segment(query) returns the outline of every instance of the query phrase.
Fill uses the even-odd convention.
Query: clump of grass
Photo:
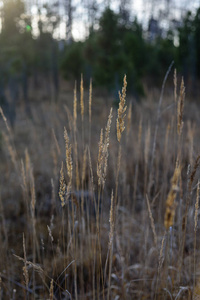
[[[171,68],[170,66],[163,83],[159,104],[152,101],[155,95],[149,89],[148,94],[149,99],[138,104],[126,94],[127,81],[125,75],[122,90],[119,94],[119,110],[102,106],[102,100],[92,88],[92,81],[88,91],[83,89],[83,76],[80,85],[80,103],[77,102],[77,91],[76,84],[69,99],[58,102],[56,106],[39,103],[39,108],[33,106],[34,123],[26,119],[26,127],[16,123],[15,136],[8,129],[9,125],[1,111],[2,123],[5,127],[4,145],[2,154],[0,192],[0,240],[2,257],[0,259],[0,295],[2,299],[22,298],[59,299],[64,298],[75,299],[163,299],[169,297],[188,299],[189,294],[198,294],[198,264],[199,250],[198,223],[199,197],[199,155],[192,164],[194,155],[200,147],[197,131],[192,129],[199,127],[199,119],[190,119],[193,112],[185,100],[185,88],[182,80],[179,94],[177,98],[177,76],[174,72],[174,88],[169,97],[164,97],[164,87]],[[87,94],[89,99],[87,110],[83,101]],[[111,126],[112,120],[116,115],[116,130]],[[183,126],[183,110],[186,106],[184,117],[188,126]],[[134,118],[132,118],[132,103],[134,107]],[[19,193],[19,181],[23,189]],[[127,106],[128,107],[127,120],[125,124]],[[177,111],[172,110],[176,104]],[[42,129],[40,122],[43,117]],[[101,129],[105,123],[105,130]],[[187,167],[190,162],[192,167]]]

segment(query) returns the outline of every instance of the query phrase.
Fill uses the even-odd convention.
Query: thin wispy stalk
[[[185,89],[184,82],[183,78],[182,78],[180,90],[180,94],[179,99],[177,105],[177,115],[178,113],[177,120],[178,120],[177,125],[177,131],[179,136],[181,135],[183,126],[183,111],[184,105],[185,93]]]
[[[174,223],[174,219],[176,206],[175,200],[178,189],[179,191],[178,184],[181,174],[181,168],[178,162],[177,162],[173,176],[171,180],[171,187],[167,197],[166,204],[166,209],[165,211],[164,224],[167,231]]]
[[[82,122],[84,118],[84,93],[83,80],[83,76],[81,73],[80,91],[80,100],[81,112]]]
[[[90,79],[89,95],[89,122],[91,125],[92,111],[92,79]]]
[[[113,109],[111,108],[107,123],[105,130],[105,136],[103,136],[103,130],[101,130],[100,136],[99,149],[98,160],[97,164],[97,168],[98,184],[103,186],[104,188],[105,184],[107,170],[108,156],[109,138],[112,119],[112,113]]]

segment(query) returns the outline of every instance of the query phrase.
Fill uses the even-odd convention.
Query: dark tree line
[[[200,9],[197,10],[195,14],[188,12],[183,21],[175,30],[169,30],[163,35],[162,33],[155,35],[154,39],[149,40],[147,33],[143,30],[142,25],[136,20],[126,22],[121,15],[114,12],[108,7],[103,13],[99,21],[99,25],[98,30],[91,32],[87,39],[83,42],[76,42],[66,46],[62,59],[61,68],[64,76],[68,79],[72,77],[78,79],[83,72],[86,78],[92,77],[95,85],[105,87],[110,91],[119,89],[120,82],[122,82],[123,74],[126,73],[129,81],[130,92],[138,96],[144,93],[142,82],[148,83],[152,85],[160,85],[166,71],[171,62],[175,60],[175,66],[180,74],[184,75],[186,81],[191,87],[200,79],[200,58],[199,54],[200,46]],[[179,43],[175,47],[175,39]]]
[[[80,74],[83,72],[86,84],[92,76],[94,86],[103,88],[114,94],[120,89],[123,76],[127,73],[129,92],[136,97],[144,94],[143,83],[151,85],[160,85],[168,66],[174,60],[179,73],[184,75],[186,82],[197,92],[196,85],[200,77],[200,58],[199,54],[200,48],[200,8],[194,13],[188,12],[183,20],[176,29],[172,28],[163,34],[160,30],[155,31],[152,38],[151,32],[144,31],[143,26],[136,19],[132,20],[126,7],[128,2],[123,4],[118,14],[111,10],[108,5],[97,19],[97,2],[94,0],[86,5],[88,12],[88,34],[84,41],[80,42],[74,41],[72,35],[68,32],[70,39],[66,42],[61,43],[54,35],[60,23],[60,15],[56,13],[58,5],[44,5],[45,17],[41,7],[37,9],[37,35],[33,32],[32,16],[26,13],[24,3],[20,0],[6,0],[1,8],[1,16],[2,26],[0,34],[0,104],[9,115],[13,127],[15,119],[15,109],[19,96],[23,96],[27,113],[31,116],[29,95],[30,79],[34,84],[35,90],[39,89],[41,85],[46,88],[49,97],[57,101],[59,93],[59,74],[70,80],[80,80]],[[71,31],[73,11],[72,2],[69,0],[70,12],[67,21]],[[154,25],[157,24],[154,19]]]

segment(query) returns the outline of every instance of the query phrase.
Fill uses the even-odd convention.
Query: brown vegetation
[[[22,103],[18,106],[16,126],[14,130],[10,128],[2,110],[0,123],[2,135],[0,155],[1,159],[0,204],[0,299],[167,299],[198,299],[200,295],[199,261],[200,255],[200,245],[198,224],[199,196],[199,157],[200,145],[198,130],[200,121],[198,116],[199,104],[185,98],[184,81],[177,80],[175,72],[174,79],[175,90],[165,90],[163,85],[160,101],[158,92],[148,91],[148,96],[139,103],[126,96],[126,76],[120,95],[119,107],[115,107],[111,98],[106,102],[92,91],[92,84],[88,92],[83,90],[84,83],[81,79],[80,91],[74,88],[74,96],[64,88],[58,103],[39,102],[33,101],[31,107],[33,117],[31,121],[26,117]],[[180,95],[176,94],[180,85]],[[128,108],[125,116],[126,104]]]

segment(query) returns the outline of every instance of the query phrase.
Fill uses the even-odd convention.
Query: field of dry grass
[[[32,119],[28,118],[22,102],[18,104],[16,123],[13,131],[1,110],[0,128],[1,134],[0,163],[0,299],[171,299],[200,299],[199,202],[199,184],[200,144],[199,133],[200,121],[199,117],[200,105],[187,97],[183,81],[174,77],[174,89],[162,89],[163,96],[157,91],[146,91],[147,96],[139,103],[126,94],[126,82],[122,83],[122,90],[119,96],[119,107],[114,106],[112,98],[105,99],[94,91],[84,89],[83,83],[77,89],[67,88],[63,85],[59,101],[55,104],[47,100],[43,101],[37,96],[31,103]],[[173,86],[173,77],[171,73],[168,79]]]

